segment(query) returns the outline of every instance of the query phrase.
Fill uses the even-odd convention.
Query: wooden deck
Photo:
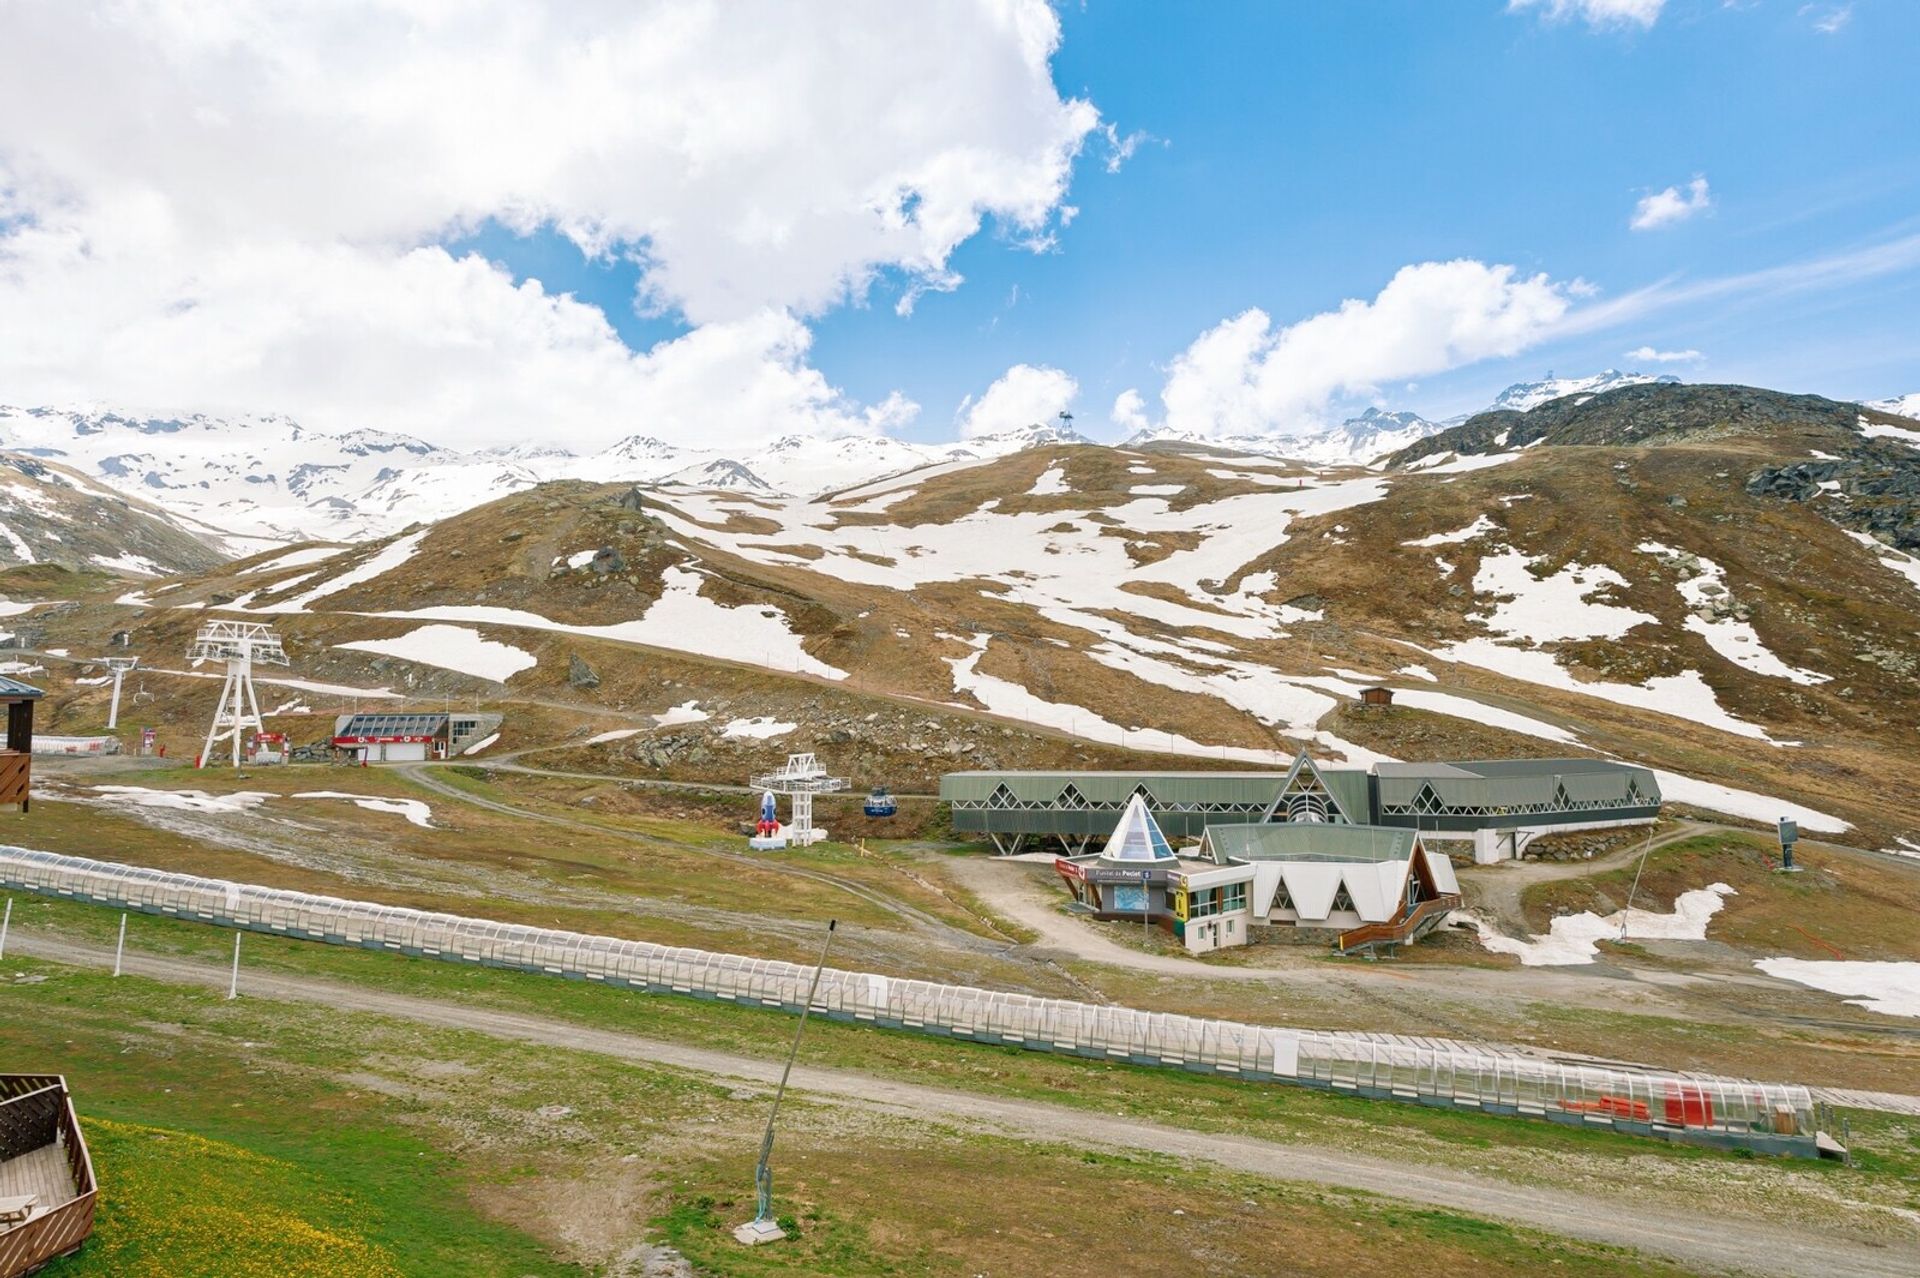
[[[50,1211],[74,1199],[77,1195],[64,1145],[56,1144],[43,1147],[17,1158],[0,1163],[0,1198],[34,1194],[38,1199],[34,1214]],[[0,1232],[5,1232],[6,1226],[0,1224]]]
[[[35,1196],[33,1214],[25,1221],[0,1230],[0,1278],[13,1278],[34,1272],[54,1258],[78,1250],[92,1231],[98,1195],[92,1164],[63,1079],[54,1075],[0,1075],[0,1197]]]

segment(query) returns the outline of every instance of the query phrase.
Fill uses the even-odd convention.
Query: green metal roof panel
[[[1607,773],[1584,773],[1565,775],[1559,779],[1569,798],[1575,801],[1625,801],[1627,778],[1624,772],[1616,771]]]
[[[1369,777],[1364,770],[1322,770],[1320,775],[1328,791],[1352,821],[1363,824],[1370,814]]]
[[[1275,773],[1165,773],[1143,772],[1113,773],[966,772],[945,774],[940,785],[943,800],[985,802],[1003,786],[1020,803],[1055,804],[1070,786],[1090,807],[1122,808],[1137,789],[1143,786],[1151,797],[1148,805],[1156,810],[1178,805],[1270,802],[1281,780]]]
[[[1222,863],[1233,860],[1333,861],[1375,863],[1409,858],[1416,832],[1406,828],[1348,824],[1295,822],[1224,825],[1209,825],[1205,837],[1215,861]]]

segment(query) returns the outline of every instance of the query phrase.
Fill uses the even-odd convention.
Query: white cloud
[[[1104,170],[1110,174],[1118,173],[1143,143],[1160,140],[1143,130],[1122,134],[1115,125],[1109,122],[1101,126],[1100,131],[1107,145],[1107,153],[1104,163]]]
[[[1370,393],[1378,384],[1437,373],[1486,358],[1511,356],[1540,340],[1568,309],[1570,288],[1543,275],[1519,276],[1514,267],[1463,260],[1414,264],[1401,269],[1372,301],[1349,300],[1336,309],[1276,330],[1266,312],[1253,308],[1203,333],[1173,361],[1161,397],[1168,427],[1213,434],[1246,434],[1307,429],[1335,394]]]
[[[1852,17],[1853,7],[1851,3],[1837,4],[1804,4],[1798,11],[1799,16],[1811,16],[1813,29],[1822,34],[1836,34],[1848,25]]]
[[[1638,27],[1642,29],[1651,28],[1660,16],[1666,0],[1509,0],[1508,7],[1510,12],[1538,9],[1548,21],[1563,21],[1579,17],[1595,28]]]
[[[1708,209],[1712,203],[1707,178],[1695,176],[1684,189],[1674,186],[1645,196],[1638,201],[1630,222],[1631,229],[1638,231],[1648,230],[1684,221]]]
[[[821,419],[860,426],[905,412],[897,401],[868,410],[845,404],[804,361],[808,337],[796,320],[862,296],[881,275],[901,279],[906,294],[958,285],[949,257],[991,220],[1018,242],[1042,243],[1060,222],[1073,160],[1100,119],[1090,103],[1060,97],[1049,70],[1059,22],[1043,0],[947,0],[904,6],[869,0],[834,21],[768,0],[740,4],[398,0],[315,6],[284,0],[239,8],[155,0],[9,5],[0,19],[0,375],[11,398],[79,398],[161,408],[245,407],[289,412],[322,429],[375,424],[466,442],[677,419],[688,379],[707,369],[711,407],[695,427],[767,413],[766,433]],[[689,338],[634,356],[595,310],[429,246],[490,219],[521,232],[553,227],[592,253],[642,264],[644,303],[700,325]]]
[[[1146,410],[1145,400],[1137,389],[1129,388],[1117,396],[1110,411],[1110,420],[1129,435],[1137,433],[1150,427],[1151,423]]]
[[[1703,353],[1694,349],[1663,351],[1648,345],[1643,345],[1632,350],[1625,352],[1623,358],[1629,361],[1644,363],[1682,363],[1697,362],[1705,358]]]
[[[1011,367],[976,400],[970,397],[962,402],[958,415],[962,437],[969,438],[1052,422],[1059,413],[1067,409],[1078,392],[1078,384],[1070,374],[1056,368],[1018,364]]]

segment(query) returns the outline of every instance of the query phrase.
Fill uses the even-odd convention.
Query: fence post
[[[113,976],[117,978],[122,974],[122,965],[127,926],[127,914],[123,912],[120,922],[114,967]]]
[[[12,897],[7,897],[5,904],[4,914],[0,916],[0,958],[4,958],[5,947],[10,921],[12,902]]]
[[[237,981],[242,933],[236,929],[229,991],[226,998],[232,1000],[237,998]]]

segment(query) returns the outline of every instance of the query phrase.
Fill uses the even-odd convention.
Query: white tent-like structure
[[[1101,860],[1143,865],[1174,860],[1175,854],[1147,807],[1142,796],[1136,793],[1130,799],[1100,855]]]
[[[1241,866],[1251,870],[1250,904],[1257,922],[1349,929],[1367,924],[1386,924],[1405,917],[1420,902],[1459,897],[1460,889],[1450,861],[1444,855],[1428,855],[1416,831],[1395,827],[1279,824],[1213,825],[1204,834],[1199,855],[1216,864]]]

